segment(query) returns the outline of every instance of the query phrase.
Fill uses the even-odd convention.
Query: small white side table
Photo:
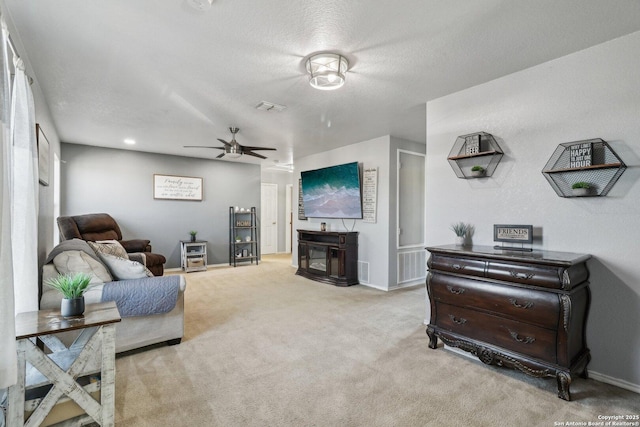
[[[181,267],[185,272],[200,271],[207,271],[207,241],[201,240],[192,241],[190,240],[181,240]]]
[[[115,404],[115,323],[122,321],[114,301],[96,304],[88,304],[83,316],[68,318],[61,317],[59,310],[45,310],[21,313],[16,316],[16,329],[18,372],[18,382],[9,388],[8,426],[39,426],[58,401],[65,396],[76,402],[92,419],[102,426],[114,426]],[[24,418],[25,406],[25,392],[29,378],[41,383],[49,383],[53,386],[25,422]],[[101,372],[100,391],[101,395],[99,404],[75,379],[96,372]],[[73,330],[81,330],[80,334],[69,347],[65,346],[54,334]],[[52,351],[48,355],[36,345],[36,338]],[[26,373],[27,362],[33,366],[32,372]]]

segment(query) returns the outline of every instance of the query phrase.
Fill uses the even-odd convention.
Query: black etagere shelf
[[[235,267],[242,262],[249,262],[253,264],[254,260],[257,266],[260,258],[259,247],[259,238],[257,221],[256,208],[252,207],[246,210],[239,210],[233,207],[229,207],[229,264]]]
[[[470,134],[458,136],[451,151],[447,159],[457,177],[462,179],[483,178],[492,176],[504,153],[492,135],[485,132],[478,132]]]
[[[606,141],[599,138],[570,142],[559,144],[544,168],[542,173],[559,197],[591,197],[606,196],[626,169],[626,165]],[[586,164],[577,166],[572,164],[572,147],[585,144],[590,150]],[[577,183],[587,183],[589,188],[577,189],[572,188]]]

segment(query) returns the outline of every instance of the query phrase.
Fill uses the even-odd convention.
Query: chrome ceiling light
[[[342,87],[345,81],[345,76],[348,69],[348,61],[344,56],[337,54],[325,52],[315,54],[308,58],[306,65],[307,72],[310,74],[310,85],[315,88],[321,90],[334,90]]]

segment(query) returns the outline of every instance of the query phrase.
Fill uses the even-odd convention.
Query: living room
[[[493,224],[534,224],[535,249],[591,254],[588,264],[592,298],[586,335],[592,358],[588,368],[591,381],[576,380],[576,401],[619,404],[601,397],[584,383],[605,384],[640,393],[640,363],[635,355],[640,345],[637,329],[640,304],[640,274],[634,240],[640,237],[637,224],[639,146],[636,140],[640,93],[636,71],[639,67],[640,32],[620,17],[608,25],[626,28],[618,35],[548,59],[541,54],[502,76],[471,77],[467,85],[422,99],[422,140],[392,132],[372,134],[293,157],[295,172],[275,172],[259,163],[217,160],[185,152],[183,145],[216,145],[215,138],[229,139],[225,128],[218,127],[199,141],[178,141],[176,154],[93,145],[90,133],[81,140],[60,141],[54,111],[40,85],[33,84],[36,115],[54,154],[60,159],[60,215],[107,211],[119,220],[126,236],[151,238],[153,246],[168,258],[167,268],[179,267],[179,240],[188,238],[188,230],[198,230],[199,237],[210,242],[211,264],[226,264],[228,251],[228,206],[260,206],[260,183],[280,180],[281,186],[293,185],[295,199],[301,171],[355,161],[365,168],[378,167],[378,219],[373,225],[357,221],[354,229],[360,232],[360,258],[372,267],[369,286],[360,286],[372,308],[353,313],[377,318],[370,292],[422,298],[419,323],[429,323],[430,312],[423,286],[391,291],[397,287],[396,204],[396,161],[399,150],[426,154],[424,247],[453,243],[452,222],[463,221],[474,225],[473,244],[494,245]],[[606,197],[559,198],[541,172],[559,143],[602,137],[629,166]],[[457,136],[483,130],[495,136],[505,155],[491,177],[473,180],[458,179],[446,160]],[[154,200],[150,180],[155,173],[203,177],[205,194],[201,203]],[[53,185],[39,187],[38,256],[40,266],[54,245],[56,231]],[[556,421],[599,421],[589,416],[580,416],[582,407],[567,406],[565,411],[554,409],[550,418],[536,418],[538,425],[551,425]],[[156,358],[154,350],[119,359],[123,372],[143,371]],[[503,391],[507,396],[528,387],[550,393],[551,388],[499,370],[495,378],[504,378],[519,390]],[[18,36],[23,33],[9,21],[8,27],[25,61],[44,52],[28,50]],[[292,229],[305,228],[319,229],[321,220],[299,220],[294,210]],[[209,325],[211,321],[197,315],[185,336],[196,338],[201,333],[196,324]],[[465,371],[488,369],[483,365],[468,365],[456,355],[454,360],[437,360],[441,364],[464,363]],[[573,2],[574,9],[592,17],[600,12],[595,2],[584,8]],[[296,233],[287,265],[292,276],[297,262]],[[115,389],[123,395],[131,393],[124,378],[117,377]],[[245,401],[247,413],[255,416],[269,409],[251,408],[255,402]],[[401,419],[396,425],[418,425],[428,423],[423,419]],[[626,2],[614,2],[617,6],[632,16],[638,11]],[[237,140],[252,145],[269,145],[244,136],[241,129]],[[10,13],[25,14],[14,2],[6,2]],[[245,268],[235,272],[248,282],[255,280]],[[429,350],[422,325],[425,357],[442,351]],[[364,425],[364,418],[345,418],[347,424]],[[331,230],[342,229],[342,221],[327,221]],[[40,80],[42,71],[28,66],[26,70]],[[194,274],[187,289],[196,287],[201,280]],[[151,391],[149,397],[166,402],[168,398]],[[637,415],[640,410],[636,402],[625,408]],[[320,289],[320,294],[335,302],[336,296]],[[322,417],[314,412],[309,418],[322,425]],[[122,425],[135,423],[120,412]],[[378,420],[378,425],[394,425],[393,420]],[[287,421],[303,423],[301,414]],[[225,364],[221,355],[212,356],[218,363]],[[367,387],[366,380],[358,376],[359,385]],[[457,400],[449,403],[464,408],[465,404]],[[348,73],[345,89],[354,81]],[[215,308],[224,311],[223,303],[216,301]],[[223,2],[213,2],[210,13]],[[331,422],[341,418],[331,411]],[[398,355],[395,362],[410,363]],[[337,117],[334,126],[341,128],[341,119]],[[162,363],[171,366],[163,354]],[[205,350],[187,347],[197,353]]]

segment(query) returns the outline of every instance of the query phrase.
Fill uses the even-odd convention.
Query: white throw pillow
[[[112,275],[118,280],[136,279],[140,278],[151,277],[153,276],[145,266],[138,262],[108,254],[98,253],[99,256],[110,270]]]
[[[113,279],[108,270],[100,263],[84,252],[75,250],[68,251],[65,251],[59,254],[53,259],[53,263],[59,274],[69,274],[84,273],[91,276],[91,284],[103,283],[112,281]]]

